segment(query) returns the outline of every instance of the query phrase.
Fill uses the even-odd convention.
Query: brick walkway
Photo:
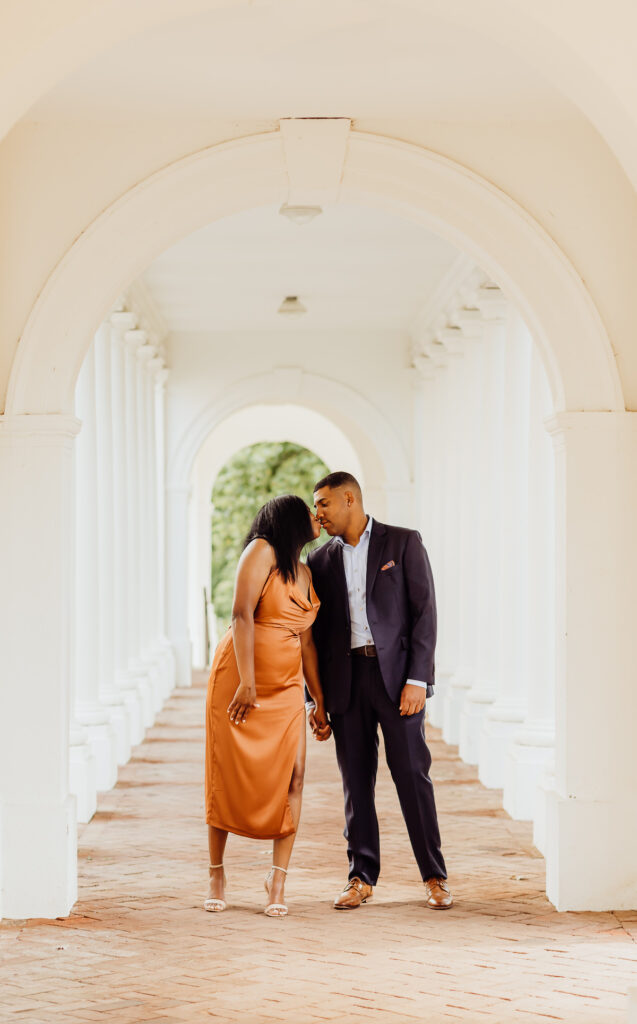
[[[268,844],[230,837],[227,857],[229,910],[220,916],[203,912],[208,863],[202,805],[203,684],[190,690],[176,690],[147,738],[120,773],[117,788],[101,798],[95,819],[82,828],[79,853],[80,899],[68,920],[5,922],[0,928],[0,1019],[45,1024],[97,1021],[112,1024],[199,1022],[379,1022],[522,1022],[561,1021],[596,1024],[625,1020],[626,986],[637,983],[637,913],[557,914],[543,896],[544,863],[532,846],[530,825],[512,822],[500,807],[500,792],[486,790],[432,728],[431,736],[441,827],[457,906],[449,912],[426,911],[391,781],[383,770],[378,787],[384,870],[373,902],[354,913],[336,912],[330,906],[346,877],[340,785],[332,745],[310,744],[304,812],[288,885],[290,915],[284,922],[265,918],[262,883],[269,857]]]

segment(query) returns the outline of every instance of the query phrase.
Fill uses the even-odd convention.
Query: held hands
[[[231,721],[238,725],[246,722],[248,713],[253,707],[257,708],[261,706],[256,701],[256,688],[252,685],[244,684],[240,683],[227,710]]]
[[[332,730],[327,718],[324,708],[321,706],[316,706],[308,710],[308,720],[313,735],[316,740],[321,742],[329,739]]]
[[[425,708],[426,696],[426,688],[410,684],[406,684],[401,692],[400,705],[400,716],[410,716],[420,712]]]

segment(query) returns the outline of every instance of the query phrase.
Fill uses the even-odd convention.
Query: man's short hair
[[[326,487],[333,489],[343,486],[350,487],[356,494],[361,495],[361,488],[355,477],[350,473],[343,471],[337,471],[327,475],[317,482],[314,487],[314,493],[320,489]]]

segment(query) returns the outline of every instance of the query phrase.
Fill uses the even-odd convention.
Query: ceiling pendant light
[[[278,309],[278,314],[284,314],[288,316],[298,316],[306,313],[307,311],[306,307],[300,302],[297,296],[286,296]]]
[[[317,205],[290,205],[286,203],[280,207],[279,213],[292,222],[300,226],[307,224],[323,212],[321,207]]]

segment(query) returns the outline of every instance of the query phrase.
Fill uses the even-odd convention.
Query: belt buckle
[[[364,650],[364,656],[368,658],[373,658],[375,653],[373,649],[374,645],[365,645]]]

